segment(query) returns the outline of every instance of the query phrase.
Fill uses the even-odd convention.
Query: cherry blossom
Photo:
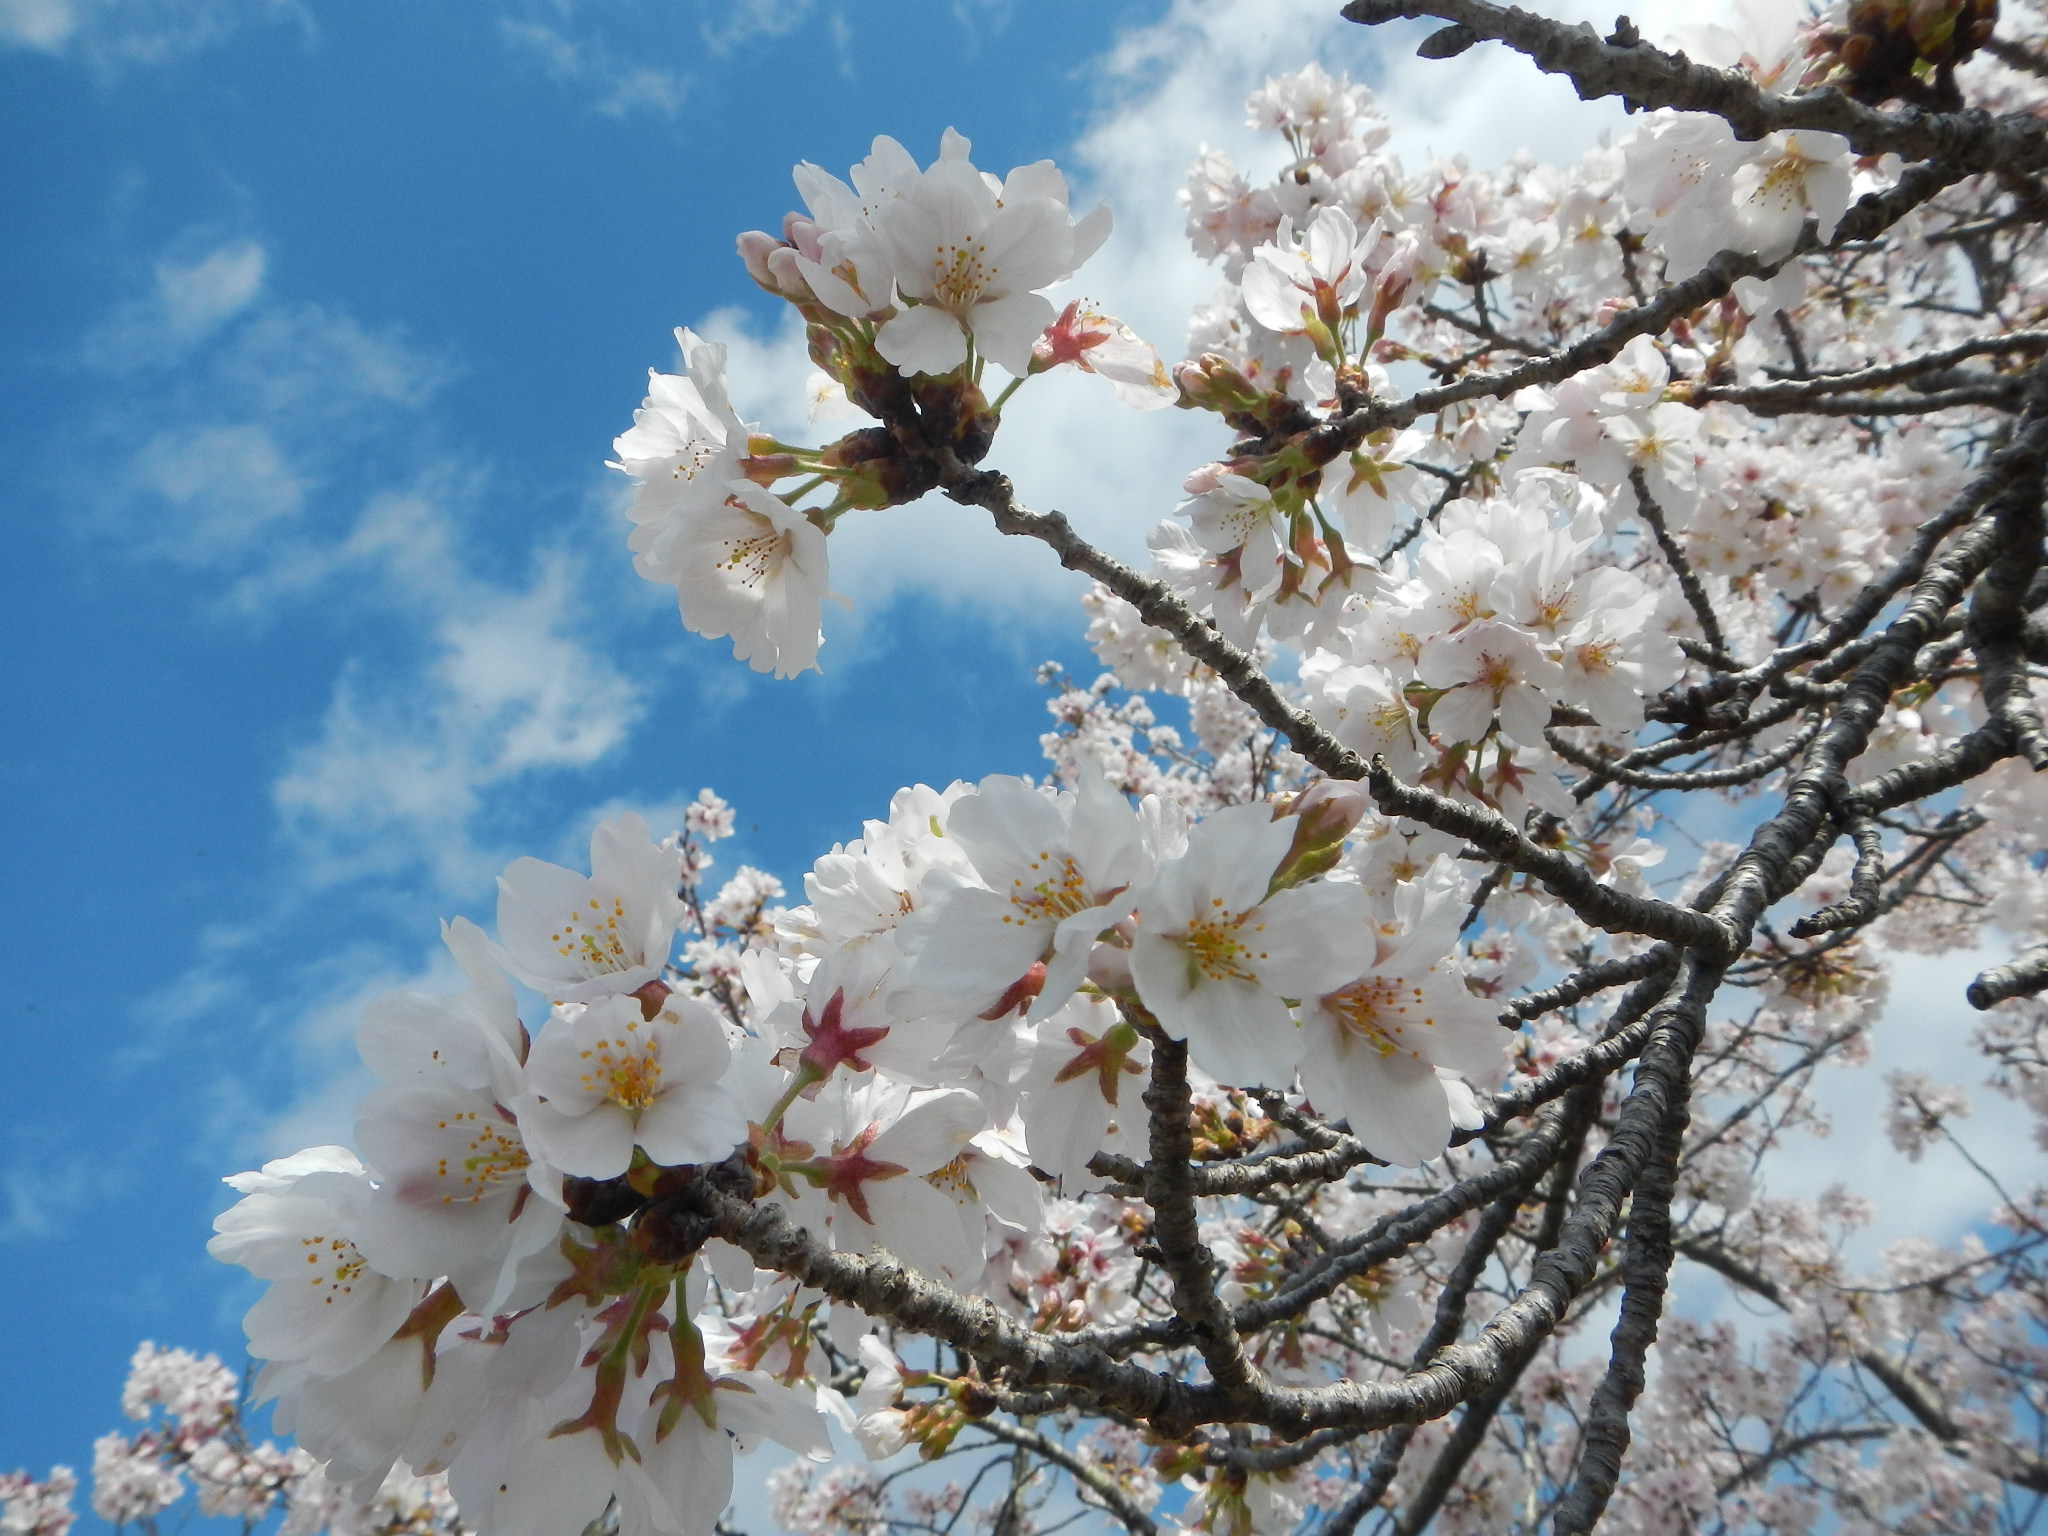
[[[1142,1001],[1169,1033],[1188,1040],[1194,1061],[1221,1081],[1287,1086],[1300,1055],[1300,1031],[1284,999],[1320,995],[1357,963],[1351,947],[1365,920],[1364,895],[1354,886],[1324,883],[1269,893],[1269,884],[1291,842],[1292,829],[1261,806],[1242,806],[1216,812],[1194,828],[1185,854],[1168,862],[1138,895],[1129,968]]]
[[[1019,378],[1030,372],[1032,346],[1056,317],[1054,306],[1037,291],[1068,276],[1107,239],[1111,219],[1103,207],[1077,223],[1070,217],[1065,181],[1049,161],[1018,168],[998,183],[967,161],[968,144],[950,131],[940,158],[871,212],[876,232],[890,258],[898,290],[911,304],[881,326],[874,341],[880,355],[907,373],[943,374],[966,363],[970,339],[975,350]]]
[[[361,1162],[345,1148],[324,1146],[267,1163],[260,1171],[232,1176],[228,1181],[244,1198],[217,1219],[208,1251],[216,1258],[240,1265],[271,1285],[244,1320],[252,1353],[267,1360],[299,1362],[322,1376],[339,1376],[368,1360],[400,1326],[424,1292],[422,1284],[385,1276],[372,1269],[356,1244],[373,1188]]]
[[[532,1094],[515,1105],[521,1121],[555,1167],[578,1177],[606,1179],[626,1172],[636,1145],[664,1165],[718,1160],[744,1137],[744,1122],[720,1083],[731,1055],[717,1018],[702,1004],[681,995],[645,1002],[639,996],[613,996],[590,1003],[559,1005],[536,1037],[526,1077]]]
[[[1080,984],[1096,936],[1127,915],[1128,905],[1117,900],[1151,873],[1152,859],[1137,816],[1099,773],[1083,773],[1073,795],[1049,796],[1014,776],[992,776],[952,805],[946,828],[985,885],[956,887],[937,900],[918,929],[918,959],[911,975],[917,984],[966,998],[965,1012],[981,1012],[1002,997],[1035,963],[1047,966],[1030,1011],[1036,1016],[1058,1009]]]
[[[672,843],[655,844],[638,814],[629,813],[600,824],[592,831],[590,876],[532,858],[514,860],[499,879],[498,928],[505,964],[516,977],[560,1002],[578,1002],[634,992],[660,977],[671,950],[683,906],[677,894],[682,856]]]

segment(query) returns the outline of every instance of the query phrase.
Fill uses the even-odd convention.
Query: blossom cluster
[[[1315,67],[1267,81],[1247,110],[1286,150],[1270,182],[1204,152],[1187,185],[1189,237],[1224,280],[1173,371],[1115,320],[1048,296],[1108,235],[1049,163],[988,176],[950,132],[928,167],[885,138],[845,181],[799,166],[804,212],[739,241],[750,275],[804,318],[822,406],[872,420],[820,449],[774,441],[733,411],[722,349],[689,332],[614,452],[631,479],[635,566],[676,590],[685,624],[783,676],[817,663],[828,536],[840,517],[943,491],[1099,578],[1083,603],[1103,676],[1085,684],[1048,665],[1051,775],[911,786],[806,874],[800,904],[760,870],[703,883],[732,811],[707,790],[668,836],[625,814],[592,831],[588,872],[519,858],[501,876],[493,932],[458,917],[442,929],[463,990],[394,994],[366,1010],[356,1138],[237,1174],[212,1250],[270,1285],[246,1319],[260,1396],[341,1499],[441,1486],[482,1536],[566,1536],[604,1517],[624,1536],[708,1536],[734,1488],[734,1455],[775,1440],[778,1517],[807,1536],[951,1529],[977,1493],[828,1462],[850,1437],[870,1458],[1008,1455],[998,1529],[1054,1522],[1044,1467],[1133,1532],[1346,1532],[1384,1505],[1398,1530],[1531,1528],[1588,1498],[1633,1403],[1650,1445],[1598,1497],[1628,1529],[1992,1529],[2002,1488],[2048,1488],[2038,1454],[2042,1195],[2002,1192],[1977,1231],[1850,1263],[1869,1204],[1843,1189],[1790,1201],[1767,1186],[1785,1147],[1830,1125],[1817,1074],[1865,1061],[1895,954],[2041,931],[2041,662],[2037,363],[2048,298],[2025,198],[1988,174],[1846,246],[1852,200],[1902,186],[1903,162],[1801,126],[1742,139],[1721,116],[1658,109],[1572,165],[1404,167],[1371,92]],[[1232,435],[1133,573],[981,471],[1012,390],[1063,365],[1104,376],[1128,404],[1212,411]],[[1769,7],[1687,46],[1767,103],[1840,77],[1865,94],[2026,106],[2025,71],[1970,62],[1978,21],[1903,32],[1865,6],[1805,27]],[[1959,1150],[1967,1093],[1913,1072],[1893,1075],[1886,1131],[1909,1159]],[[2037,1116],[2048,1102],[2040,1013],[2009,1010],[1982,1037],[1996,1091]],[[1660,1313],[1676,1253],[1778,1318],[1760,1337]],[[137,1510],[176,1494],[155,1440],[108,1449],[107,1496]],[[1652,325],[1643,317],[1726,250],[1745,274]],[[2048,987],[2044,954],[1978,979],[1992,1002]],[[1575,1343],[1613,1284],[1626,1296],[1605,1363]],[[1441,1423],[1446,1377],[1466,1382],[1464,1416]],[[1440,1359],[1483,1316],[1489,1347]]]
[[[730,1494],[732,1445],[761,1436],[822,1456],[828,1422],[863,1418],[805,1362],[816,1305],[733,1247],[653,1214],[665,1189],[710,1169],[841,1250],[884,1251],[931,1278],[1012,1304],[1012,1275],[1078,1263],[1074,1218],[1048,1211],[1040,1180],[1078,1194],[1101,1184],[1092,1159],[1133,1143],[1148,1030],[1186,1045],[1211,1081],[1292,1092],[1298,1077],[1380,1157],[1414,1164],[1438,1154],[1506,1066],[1505,1037],[1448,957],[1470,892],[1446,859],[1376,895],[1339,864],[1361,797],[1326,783],[1281,805],[1235,804],[1197,819],[1153,796],[1135,807],[1092,771],[1068,791],[1006,776],[899,794],[888,818],[817,862],[802,906],[774,913],[737,960],[741,987],[720,1003],[672,960],[699,854],[623,815],[592,833],[589,874],[520,858],[500,878],[496,938],[458,918],[442,934],[469,985],[457,994],[396,993],[367,1009],[358,1043],[379,1084],[359,1106],[355,1151],[318,1147],[229,1180],[244,1198],[221,1217],[211,1251],[271,1284],[246,1321],[260,1395],[334,1481],[367,1498],[397,1467],[446,1477],[467,1521],[483,1532],[566,1530],[617,1503],[623,1530],[703,1536]],[[1119,1294],[1112,1254],[1061,1308],[1113,1315]],[[552,1001],[536,1027],[521,1021],[514,981]],[[834,1309],[842,1349],[863,1339],[858,1309]]]
[[[306,1450],[257,1438],[243,1418],[242,1383],[216,1357],[144,1342],[133,1356],[121,1397],[123,1414],[143,1427],[132,1433],[108,1433],[95,1442],[90,1495],[91,1512],[118,1529],[133,1526],[147,1533],[190,1492],[200,1518],[236,1520],[247,1533],[276,1515],[278,1536],[463,1536],[445,1480],[395,1471],[361,1497],[350,1497]],[[0,1475],[0,1529],[12,1536],[66,1536],[76,1518],[70,1502],[78,1483],[69,1468],[58,1467],[40,1484],[20,1473]]]
[[[1071,276],[1107,237],[1112,219],[1106,206],[1075,220],[1065,179],[1049,160],[1017,168],[1000,180],[970,163],[968,140],[948,129],[937,160],[924,168],[895,140],[880,136],[846,183],[811,163],[798,166],[795,178],[807,212],[788,214],[779,237],[755,230],[738,238],[739,251],[755,281],[803,315],[817,364],[816,413],[895,419],[906,411],[940,420],[963,458],[979,458],[1009,393],[1029,375],[1066,365],[1102,376],[1140,409],[1167,404],[1174,393],[1156,353],[1117,321],[1073,302],[1058,312],[1043,291]],[[684,624],[702,635],[732,638],[737,659],[786,677],[817,665],[820,604],[827,592],[826,536],[843,513],[911,499],[929,487],[884,426],[865,427],[820,450],[783,444],[740,422],[727,399],[723,348],[680,330],[685,375],[650,374],[649,396],[615,446],[615,466],[635,480],[632,547],[642,576],[675,587]],[[986,361],[1013,377],[992,408],[980,387]],[[791,478],[803,483],[783,494],[773,488]]]

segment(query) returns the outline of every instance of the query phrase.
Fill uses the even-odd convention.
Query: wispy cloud
[[[620,749],[646,702],[619,664],[623,631],[648,611],[617,597],[634,579],[589,528],[506,537],[503,493],[487,457],[449,446],[436,401],[458,370],[447,356],[396,328],[276,290],[270,251],[255,236],[188,233],[143,267],[137,289],[85,332],[74,357],[99,402],[59,445],[51,485],[70,497],[83,535],[108,558],[148,562],[182,585],[208,623],[331,659],[288,699],[265,734],[282,746],[272,789],[277,831],[276,859],[247,873],[247,910],[213,923],[190,967],[154,988],[134,1048],[141,1059],[229,1016],[266,1043],[251,1062],[227,1065],[211,1088],[204,1141],[214,1157],[272,1154],[295,1136],[344,1134],[354,1070],[349,1042],[363,997],[411,983],[440,964],[418,912],[473,907],[510,851],[511,827],[584,822],[580,774]],[[0,1187],[0,1228],[21,1230],[35,1215]],[[616,510],[593,492],[583,520],[594,524]]]
[[[301,857],[302,878],[323,883],[368,875],[425,874],[434,888],[453,894],[484,885],[504,853],[475,832],[493,792],[539,771],[587,768],[620,745],[642,708],[642,694],[581,629],[589,595],[573,560],[557,553],[544,558],[530,588],[514,591],[472,581],[448,582],[444,615],[423,640],[422,655],[395,689],[383,669],[355,665],[340,679],[316,737],[295,750],[275,789],[276,804]]]
[[[151,265],[154,281],[148,292],[121,304],[88,335],[84,348],[86,359],[98,370],[118,374],[173,363],[257,301],[263,292],[269,255],[259,242],[245,237],[217,238],[197,229],[179,240],[187,249],[165,253]]]
[[[743,43],[758,39],[772,39],[786,35],[808,20],[814,9],[813,0],[723,0],[704,8],[707,13],[700,23],[701,36],[714,51],[724,53]]]
[[[850,31],[844,0],[682,0],[507,0],[499,30],[512,50],[559,83],[587,96],[597,111],[617,118],[643,114],[674,118],[686,108],[703,75],[692,63],[721,64],[747,49],[785,38],[821,20],[839,49],[842,72],[850,72],[847,47]],[[1008,0],[957,0],[956,10],[965,25],[977,14],[985,19],[991,10],[1006,12]]]
[[[468,535],[489,470],[446,449],[432,425],[432,403],[453,367],[397,329],[368,327],[346,314],[268,291],[264,246],[244,237],[154,264],[149,290],[118,306],[82,343],[81,363],[104,378],[100,412],[75,435],[74,453],[103,466],[85,513],[93,531],[109,548],[188,571],[225,621],[272,626],[316,612],[329,626],[361,636],[317,730],[294,751],[276,794],[286,825],[321,881],[404,866],[473,874],[468,832],[492,788],[533,773],[586,767],[617,745],[640,707],[637,694],[579,627],[593,610],[585,564],[553,548],[536,548],[523,578],[479,575]]]
[[[397,327],[374,329],[320,305],[286,300],[267,290],[267,249],[251,237],[221,238],[195,251],[189,236],[152,265],[150,285],[93,326],[79,348],[80,365],[102,379],[100,406],[67,443],[72,458],[97,465],[84,511],[104,537],[136,555],[222,578],[215,601],[256,618],[362,561],[365,552],[355,476],[372,444],[387,463],[394,440],[412,439],[398,461],[429,451],[417,425],[419,413],[454,372],[447,360],[417,346]]]
[[[217,45],[247,26],[289,21],[310,38],[313,30],[312,14],[300,0],[0,0],[0,46],[79,60],[107,74],[165,64]]]
[[[509,16],[500,22],[502,33],[514,50],[537,62],[552,79],[592,94],[597,111],[609,116],[626,117],[640,112],[673,118],[688,97],[690,80],[686,72],[632,58],[613,48],[600,34],[573,35],[562,23]]]

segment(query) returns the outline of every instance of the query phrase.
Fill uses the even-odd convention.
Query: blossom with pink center
[[[1343,208],[1324,205],[1298,239],[1291,221],[1284,218],[1273,242],[1257,248],[1241,279],[1245,308],[1259,324],[1279,334],[1300,334],[1312,321],[1334,331],[1364,293],[1371,279],[1364,260],[1379,240],[1377,224],[1362,234]]]
[[[1551,700],[1564,676],[1559,663],[1544,653],[1533,635],[1518,627],[1489,618],[1426,642],[1417,661],[1417,676],[1425,685],[1446,690],[1430,708],[1429,731],[1445,743],[1480,741],[1497,717],[1502,734],[1517,744],[1541,747],[1551,711]]]
[[[1067,306],[1033,346],[1031,367],[1037,372],[1070,365],[1108,380],[1122,403],[1140,410],[1153,410],[1176,402],[1178,390],[1154,347],[1140,339],[1123,323],[1074,301]]]
[[[958,1090],[909,1090],[882,1081],[854,1087],[837,1079],[813,1101],[797,1101],[786,1116],[787,1133],[823,1150],[811,1162],[810,1187],[800,1186],[792,1214],[842,1249],[884,1248],[911,1267],[958,1284],[974,1280],[982,1269],[984,1224],[979,1205],[965,1208],[945,1184],[968,1152],[969,1142],[987,1123],[987,1110],[973,1094]]]
[[[682,622],[692,631],[710,638],[731,637],[736,658],[763,672],[786,678],[816,667],[828,573],[825,533],[803,512],[751,480],[726,481],[723,498],[678,525],[670,553]]]
[[[1020,1088],[1020,1110],[1033,1165],[1057,1177],[1068,1194],[1078,1194],[1103,1182],[1088,1171],[1088,1162],[1097,1152],[1126,1150],[1137,1131],[1142,1155],[1144,1069],[1149,1065],[1150,1047],[1107,999],[1082,995],[1037,1025],[1030,1064]]]

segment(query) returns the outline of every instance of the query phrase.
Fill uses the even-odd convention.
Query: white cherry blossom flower
[[[1366,551],[1377,552],[1388,543],[1397,514],[1415,507],[1422,489],[1422,474],[1409,466],[1429,441],[1419,432],[1405,429],[1386,435],[1386,442],[1370,442],[1326,466],[1318,499],[1323,508],[1338,519],[1348,541]]]
[[[1304,681],[1315,688],[1314,714],[1340,741],[1366,758],[1384,757],[1390,769],[1399,776],[1411,776],[1421,763],[1421,747],[1416,720],[1404,694],[1384,668],[1371,665],[1319,665],[1312,668],[1304,664]]]
[[[809,905],[786,912],[778,925],[782,938],[799,954],[818,955],[889,932],[925,904],[927,881],[936,889],[974,878],[965,853],[944,831],[952,806],[973,787],[958,780],[942,791],[920,784],[900,789],[891,799],[888,819],[865,822],[862,836],[819,857],[804,882]]]
[[[1377,224],[1362,234],[1342,207],[1324,206],[1298,238],[1291,221],[1284,218],[1273,243],[1259,246],[1242,277],[1244,306],[1259,324],[1279,334],[1299,334],[1312,319],[1334,330],[1347,310],[1356,304],[1371,280],[1364,261],[1380,237]]]
[[[1239,1086],[1287,1086],[1300,1056],[1300,1032],[1284,999],[1316,996],[1357,969],[1356,941],[1368,910],[1363,893],[1355,886],[1325,882],[1268,894],[1269,883],[1292,839],[1292,822],[1274,819],[1263,804],[1225,807],[1194,826],[1184,855],[1162,865],[1155,880],[1138,894],[1130,969],[1141,999],[1170,1035],[1186,1039],[1194,1062],[1221,1082]]]
[[[1496,1021],[1494,1008],[1473,994],[1446,956],[1456,942],[1470,895],[1452,860],[1439,857],[1418,877],[1401,883],[1378,901],[1366,945],[1372,961],[1362,976],[1324,995],[1304,1011],[1303,1082],[1322,1113],[1346,1115],[1353,1131],[1375,1154],[1401,1166],[1417,1166],[1443,1152],[1453,1126],[1471,1123],[1472,1094],[1458,1074],[1490,1090],[1506,1070],[1509,1036]]]
[[[304,1451],[324,1464],[324,1476],[346,1487],[355,1503],[367,1502],[391,1472],[419,1416],[425,1398],[425,1349],[420,1338],[393,1338],[357,1367],[339,1376],[319,1375],[297,1362],[272,1361],[257,1375],[252,1395],[257,1403],[274,1400],[272,1428],[293,1438]]]
[[[723,499],[676,523],[664,572],[676,582],[680,614],[687,629],[710,638],[731,637],[735,657],[759,671],[786,678],[817,667],[822,607],[828,580],[825,534],[802,512],[765,488],[744,479],[725,482]]]
[[[641,483],[636,499],[636,522],[656,526],[681,505],[716,501],[748,450],[748,431],[730,408],[724,377],[727,353],[723,344],[708,342],[686,327],[674,332],[688,372],[680,377],[649,370],[649,394],[634,414],[634,425],[614,441],[617,467]],[[650,516],[639,516],[643,502]]]
[[[612,995],[586,1005],[560,1005],[536,1037],[527,1070],[531,1093],[517,1107],[521,1123],[551,1164],[572,1175],[603,1180],[626,1172],[637,1144],[657,1165],[672,1166],[718,1161],[746,1136],[744,1117],[720,1083],[732,1056],[719,1020],[706,1006],[680,994],[671,994],[650,1017],[638,997]]]
[[[886,322],[876,334],[876,347],[886,360],[909,373],[944,374],[966,363],[970,337],[976,350],[1019,378],[1029,372],[1032,346],[1055,317],[1055,309],[1038,291],[1068,276],[1107,238],[1108,210],[1099,208],[1077,224],[1069,214],[1065,182],[1049,161],[1018,168],[997,186],[965,160],[965,140],[958,158],[943,157],[872,215],[894,266],[897,288],[913,304]]]
[[[1057,1177],[1068,1194],[1079,1194],[1103,1182],[1087,1170],[1088,1161],[1098,1152],[1127,1150],[1136,1136],[1141,1141],[1146,1120],[1141,1100],[1151,1047],[1119,1015],[1114,1002],[1083,994],[1036,1026],[1031,1064],[1019,1093],[1025,1137],[1034,1165]]]
[[[382,1178],[363,1213],[355,1240],[374,1266],[387,1273],[449,1278],[470,1310],[491,1317],[513,1305],[538,1303],[556,1278],[549,1262],[519,1287],[519,1265],[539,1254],[551,1259],[563,1217],[552,1204],[531,1197],[528,1173],[533,1160],[510,1104],[518,1101],[517,1085],[506,1083],[497,1092],[472,1090],[449,1080],[424,1077],[381,1085],[362,1101],[356,1124],[356,1143],[375,1159]]]
[[[943,1184],[987,1119],[986,1109],[973,1094],[958,1090],[924,1091],[881,1082],[857,1088],[835,1079],[815,1101],[797,1101],[786,1118],[794,1136],[823,1149],[816,1158],[819,1186],[801,1189],[792,1214],[844,1250],[882,1247],[913,1268],[957,1284],[973,1280],[982,1270],[984,1223],[979,1207],[964,1207]]]
[[[1151,872],[1137,816],[1097,770],[1082,770],[1076,791],[1053,796],[1014,776],[992,775],[953,805],[946,831],[971,862],[985,887],[962,886],[942,896],[919,926],[912,980],[920,986],[960,996],[971,1013],[989,1008],[1036,962],[1046,962],[1043,986],[1030,1010],[1034,1018],[1061,1007],[1081,982],[1095,938],[1130,910],[1117,899]]]
[[[426,1289],[421,1281],[384,1276],[373,1269],[355,1242],[373,1187],[360,1161],[344,1148],[324,1146],[265,1164],[260,1171],[232,1176],[225,1180],[245,1197],[217,1218],[208,1251],[214,1258],[241,1266],[271,1285],[244,1318],[250,1351],[261,1359],[294,1363],[323,1376],[339,1376],[368,1361],[403,1323]]]
[[[1851,199],[1851,149],[1847,140],[1833,133],[1800,130],[1769,134],[1734,172],[1729,190],[1748,247],[1766,260],[1775,260],[1790,253],[1809,214],[1815,219],[1819,239],[1829,240]]]
[[[730,409],[724,379],[726,349],[682,328],[675,334],[689,370],[686,377],[650,372],[648,397],[634,416],[634,426],[615,441],[613,465],[637,481],[630,516],[636,525],[628,539],[637,573],[649,580],[681,588],[708,556],[700,523],[716,514],[731,492],[749,450],[749,430]]]
[[[610,995],[630,993],[661,976],[685,909],[678,893],[682,875],[681,850],[672,839],[655,844],[638,814],[629,813],[600,823],[592,832],[590,876],[530,857],[514,860],[499,878],[498,932],[504,964],[522,981],[558,1002],[583,1002]]]
[[[1427,642],[1418,658],[1417,677],[1426,685],[1447,690],[1429,709],[1429,730],[1446,743],[1479,741],[1497,716],[1502,734],[1517,744],[1540,747],[1551,709],[1550,701],[1564,675],[1558,662],[1545,654],[1529,631],[1490,618]]]

